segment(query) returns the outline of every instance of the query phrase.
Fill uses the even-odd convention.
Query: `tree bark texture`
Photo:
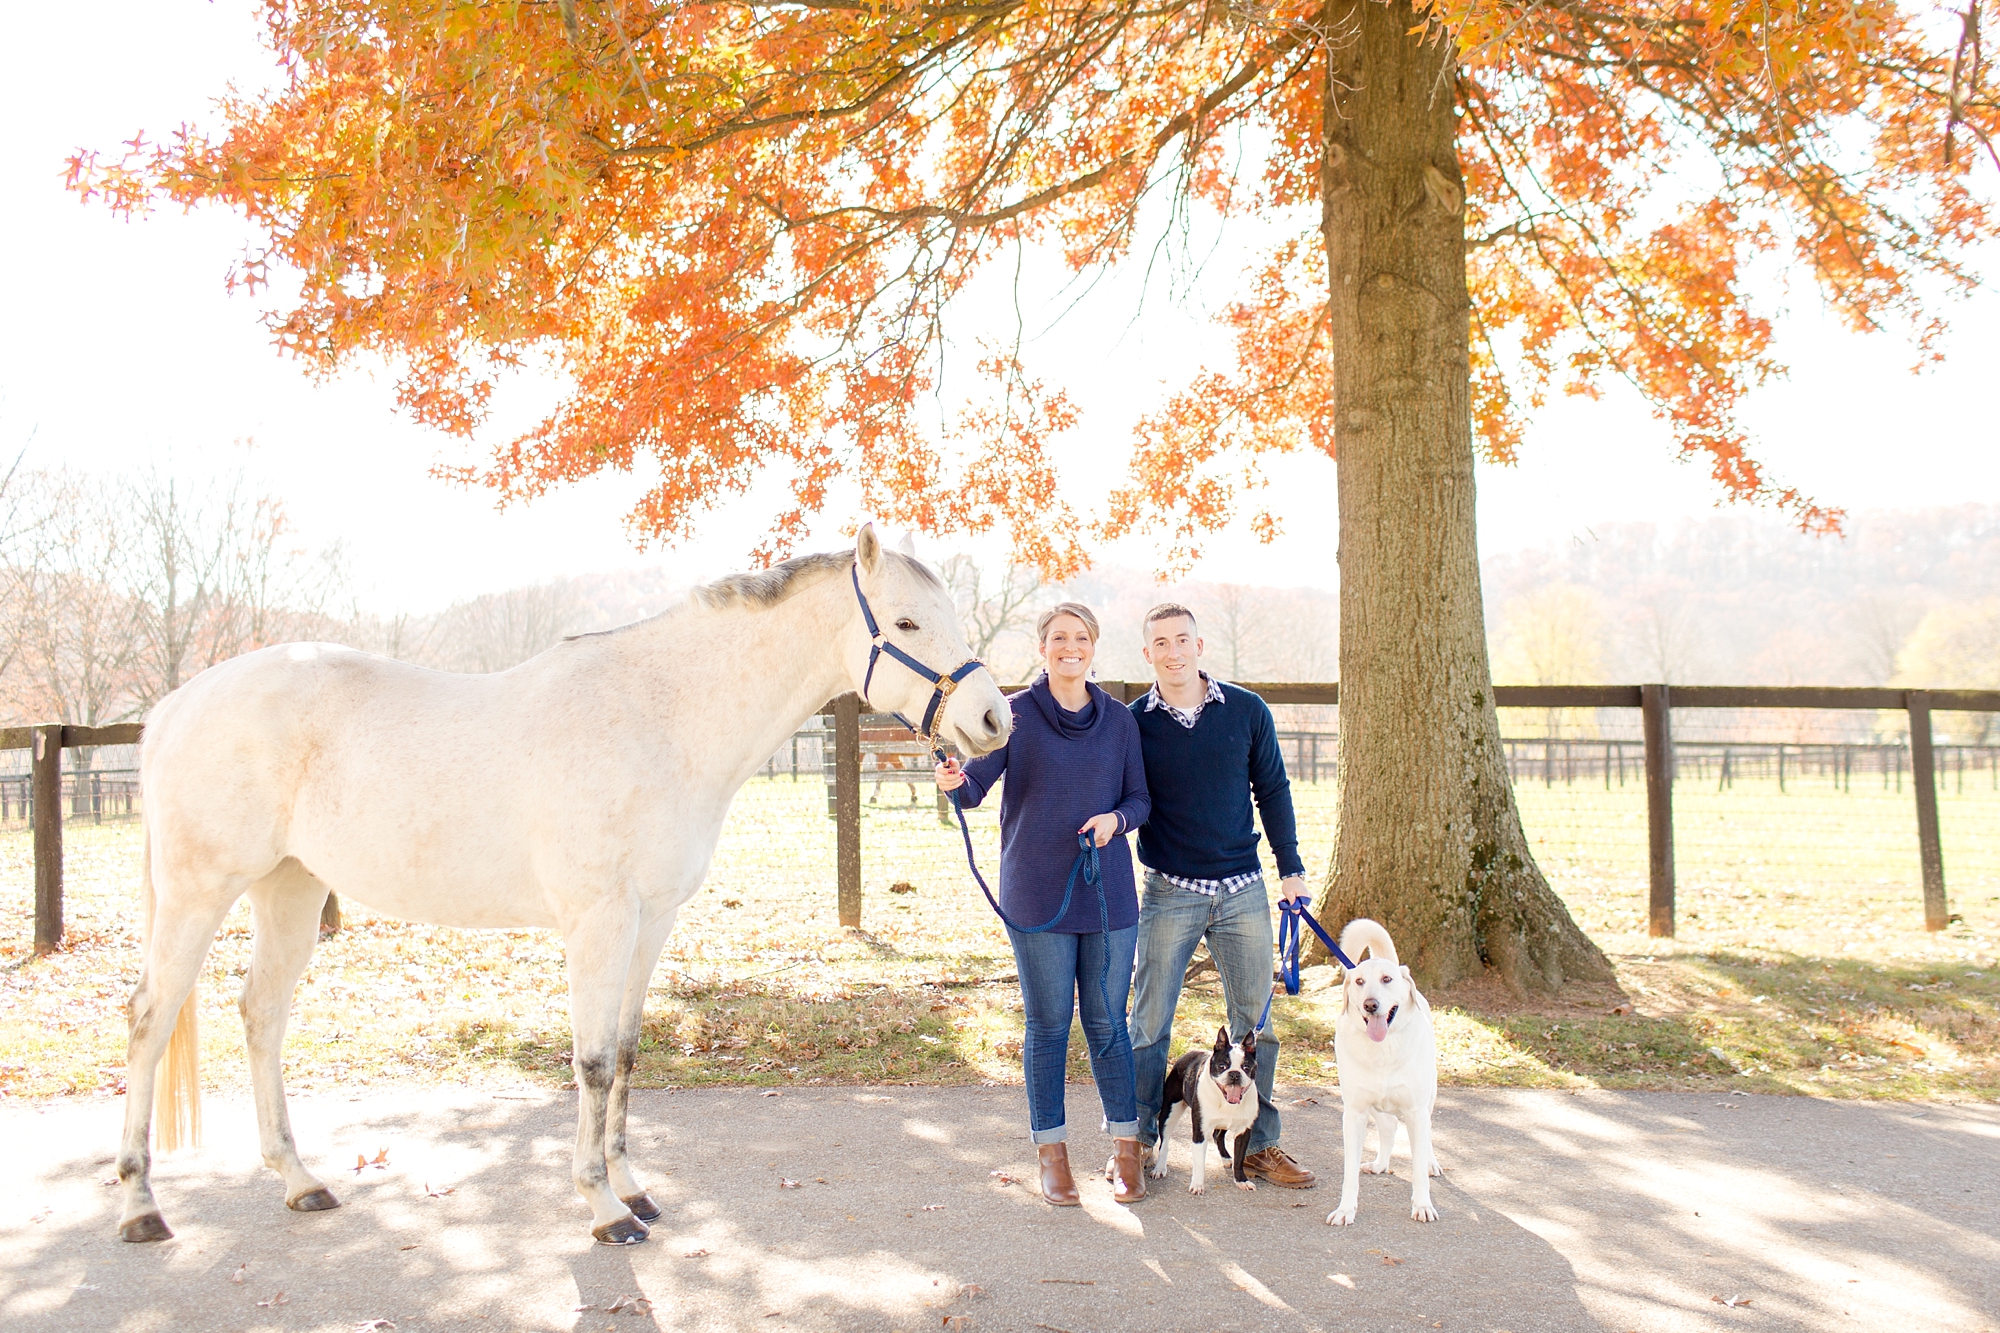
[[[1452,44],[1409,35],[1419,22],[1407,0],[1358,0],[1328,56],[1321,180],[1336,393],[1341,641],[1339,824],[1326,912],[1329,929],[1359,915],[1382,921],[1423,985],[1439,987],[1491,967],[1516,986],[1547,991],[1571,979],[1609,977],[1610,966],[1551,891],[1529,853],[1506,769],[1491,685],[1476,542],[1462,177],[1456,155]]]

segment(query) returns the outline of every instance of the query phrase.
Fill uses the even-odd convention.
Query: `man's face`
[[[1147,636],[1142,648],[1142,654],[1161,682],[1176,686],[1186,684],[1195,679],[1204,649],[1203,641],[1196,635],[1194,623],[1187,616],[1178,616],[1154,622],[1147,627]]]

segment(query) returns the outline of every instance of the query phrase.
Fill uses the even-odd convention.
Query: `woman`
[[[1137,725],[1130,712],[1089,681],[1099,624],[1088,607],[1065,601],[1042,616],[1036,630],[1045,673],[1010,701],[1014,728],[1006,746],[963,767],[951,760],[935,768],[939,789],[960,792],[960,805],[976,808],[1002,776],[1000,894],[1020,977],[1025,1014],[1024,1067],[1033,1141],[1038,1145],[1042,1194],[1052,1205],[1073,1206],[1080,1202],[1066,1152],[1065,1077],[1072,1016],[1080,1012],[1107,1129],[1116,1141],[1111,1173],[1116,1201],[1134,1203],[1146,1195],[1126,1010],[1134,963],[1138,906],[1126,834],[1145,821],[1150,811]],[[1085,834],[1101,851],[1101,884],[1089,885],[1078,873],[1068,909],[1055,921]]]

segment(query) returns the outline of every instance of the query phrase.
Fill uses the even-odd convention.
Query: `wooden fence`
[[[1497,708],[1627,708],[1641,710],[1649,844],[1649,933],[1668,938],[1675,932],[1675,885],[1672,790],[1674,768],[1671,709],[1795,709],[1900,711],[1906,713],[1926,929],[1937,931],[1949,926],[1937,805],[1936,766],[1930,719],[1933,711],[2000,712],[2000,691],[1930,691],[1889,688],[1810,687],[1658,686],[1495,686],[1493,693]],[[852,693],[828,704],[835,748],[834,815],[837,822],[838,917],[845,926],[861,925],[860,758],[861,704]],[[1270,704],[1338,706],[1337,683],[1243,683]],[[1110,696],[1128,703],[1144,695],[1151,682],[1099,681]],[[1622,747],[1610,762],[1622,761]]]
[[[1937,804],[1937,770],[1930,719],[1933,711],[2000,712],[2000,691],[1932,691],[1885,688],[1685,686],[1496,686],[1493,701],[1501,708],[1631,708],[1641,710],[1649,841],[1649,930],[1653,936],[1672,936],[1675,928],[1675,884],[1672,811],[1673,753],[1671,709],[1817,709],[1899,711],[1908,715],[1910,769],[1917,825],[1926,929],[1943,930],[1949,924]],[[100,727],[58,725],[0,728],[0,748],[33,750],[30,784],[36,873],[35,951],[42,954],[59,946],[63,935],[61,749],[138,743],[143,727],[134,723]],[[835,821],[838,912],[842,926],[861,925],[861,862],[862,712],[859,698],[850,692],[825,706],[834,750],[833,815]],[[1251,683],[1244,685],[1272,705],[1338,705],[1337,683]],[[1098,682],[1112,697],[1128,703],[1144,694],[1151,682]],[[338,903],[331,894],[322,920],[330,929],[339,927]]]

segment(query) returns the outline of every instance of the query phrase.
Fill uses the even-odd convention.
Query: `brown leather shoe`
[[[1067,1156],[1066,1144],[1060,1143],[1038,1145],[1042,1197],[1053,1206],[1078,1206],[1080,1201]]]
[[[1147,1192],[1144,1159],[1138,1140],[1121,1138],[1114,1141],[1113,1165],[1115,1173],[1113,1184],[1113,1198],[1116,1203],[1129,1204],[1145,1199]]]
[[[1279,1146],[1272,1145],[1245,1158],[1244,1165],[1246,1175],[1264,1180],[1279,1187],[1298,1189],[1312,1188],[1316,1183],[1316,1175],[1299,1164]]]

